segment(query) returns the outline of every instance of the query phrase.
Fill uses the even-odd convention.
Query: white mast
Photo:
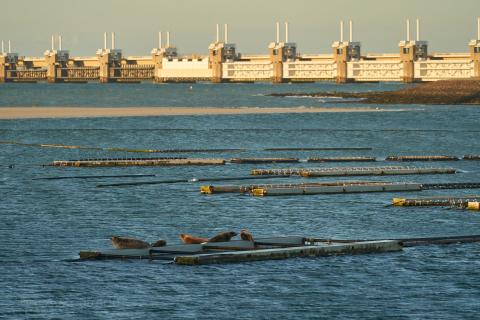
[[[111,37],[111,48],[112,50],[115,49],[115,34],[113,31],[111,34],[112,39]]]
[[[11,53],[11,42],[12,41],[8,40],[8,53]]]
[[[280,41],[280,26],[279,22],[276,22],[276,43],[278,44]]]
[[[51,38],[51,50],[54,51],[55,44],[54,35],[52,35]]]
[[[420,41],[420,21],[418,17],[416,20],[416,40],[419,41]]]
[[[166,46],[167,48],[170,47],[170,33],[171,32],[167,31],[167,42]]]
[[[62,49],[62,37],[60,34],[58,37],[58,43],[60,52]]]
[[[289,27],[288,22],[285,22],[285,43],[288,43],[289,41]]]
[[[480,17],[478,17],[477,20],[477,40],[480,40]]]
[[[410,41],[410,21],[408,18],[406,22],[407,32],[407,41]]]
[[[340,42],[343,42],[344,40],[344,27],[343,20],[341,20],[340,23]]]
[[[107,32],[104,32],[104,50],[108,49],[107,48]]]
[[[224,37],[225,43],[228,43],[228,24],[225,24],[224,27]]]
[[[220,34],[219,25],[217,22],[216,27],[216,43],[219,43]]]
[[[350,42],[353,42],[353,23],[351,19],[349,22],[350,35],[348,36],[350,36],[349,39]]]

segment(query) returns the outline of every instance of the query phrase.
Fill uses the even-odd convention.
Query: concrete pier
[[[345,244],[345,243],[320,244],[316,245],[294,247],[288,248],[279,248],[259,250],[252,250],[233,252],[177,256],[174,258],[175,264],[186,265],[216,264],[219,263],[233,263],[257,261],[268,260],[276,260],[301,257],[311,257],[352,254],[363,254],[402,251],[402,246],[399,241],[389,240],[383,241],[369,241]]]

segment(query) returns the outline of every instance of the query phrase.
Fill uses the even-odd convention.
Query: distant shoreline
[[[316,97],[320,98],[329,97],[352,99],[353,100],[335,100],[335,103],[351,104],[352,103],[365,105],[366,104],[380,104],[384,105],[393,104],[413,104],[436,105],[480,105],[480,80],[470,79],[462,80],[448,80],[426,83],[420,83],[413,87],[392,91],[364,92],[325,92],[303,93],[275,93],[269,94],[269,96],[282,97]]]
[[[330,108],[314,107],[310,108],[298,107],[253,108],[255,107],[235,108],[203,107],[0,107],[0,119],[24,119],[47,118],[81,118],[104,117],[134,117],[157,116],[181,116],[204,115],[230,115],[253,114],[274,114],[297,113],[340,113],[363,112],[379,112],[402,111],[404,110],[395,110],[381,109],[369,107],[339,107]]]

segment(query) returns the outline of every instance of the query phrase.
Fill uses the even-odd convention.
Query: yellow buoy
[[[212,194],[213,192],[213,187],[211,186],[201,186],[200,188],[200,192],[203,194]]]
[[[255,196],[264,196],[266,194],[266,190],[261,188],[254,188],[251,192],[252,195]]]
[[[480,210],[480,202],[468,202],[467,207],[467,209],[472,210]]]
[[[393,198],[392,203],[395,206],[404,206],[405,204],[405,200],[407,199],[401,198]]]

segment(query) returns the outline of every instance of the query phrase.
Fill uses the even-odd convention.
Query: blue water
[[[395,193],[295,196],[255,198],[233,194],[202,196],[199,192],[200,183],[192,183],[116,188],[96,188],[96,184],[128,181],[247,175],[253,165],[230,165],[210,167],[60,168],[40,166],[53,160],[97,157],[152,156],[156,155],[94,150],[47,148],[0,144],[0,317],[7,319],[41,318],[74,319],[164,319],[187,318],[285,319],[310,318],[341,319],[350,318],[383,319],[478,319],[480,288],[480,244],[474,244],[407,248],[397,253],[319,258],[189,267],[166,264],[162,261],[125,261],[73,262],[81,249],[110,249],[109,236],[115,235],[129,236],[152,241],[162,237],[175,244],[180,232],[209,237],[220,231],[247,228],[256,236],[293,235],[345,238],[380,238],[480,234],[480,214],[456,209],[436,208],[405,208],[388,206],[394,196],[468,195],[480,194],[479,190],[424,191],[420,193]],[[480,154],[479,107],[414,105],[410,106],[372,106],[390,110],[405,109],[391,112],[112,118],[80,119],[0,120],[0,140],[99,147],[121,147],[142,149],[245,148],[245,152],[217,154],[160,154],[165,156],[219,157],[224,158],[255,156],[375,156],[381,158],[393,154]],[[318,83],[297,85],[246,84],[242,85],[210,84],[178,85],[110,85],[88,84],[77,85],[15,84],[0,85],[0,106],[145,106],[294,107],[346,107],[338,102],[311,98],[275,98],[264,95],[271,92],[281,92],[395,90],[401,84],[347,84]],[[432,164],[436,166],[459,168],[463,173],[448,175],[374,177],[366,179],[388,181],[443,182],[480,181],[479,161],[458,161]],[[76,175],[110,175],[115,174],[156,174],[152,179],[32,180],[41,177]],[[274,147],[371,147],[372,151],[302,151],[268,152],[260,149]],[[288,167],[292,165],[264,165],[263,167]],[[283,181],[299,182],[298,177]]]

